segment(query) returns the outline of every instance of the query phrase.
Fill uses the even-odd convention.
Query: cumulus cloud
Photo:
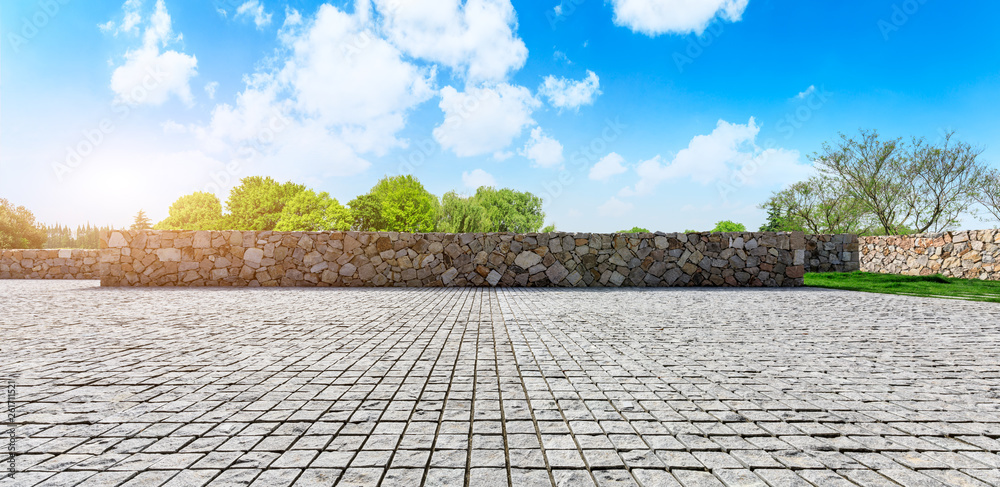
[[[660,156],[641,162],[635,169],[639,179],[635,186],[621,190],[620,196],[642,195],[652,193],[659,184],[667,180],[686,178],[704,184],[719,181],[737,180],[740,184],[755,185],[793,181],[812,171],[812,166],[799,163],[800,156],[797,151],[778,148],[763,149],[754,143],[760,130],[752,116],[746,124],[735,124],[720,120],[711,134],[694,136],[687,148],[680,150],[669,164]]]
[[[524,43],[516,34],[517,20],[515,11],[509,0],[468,0],[463,3],[459,0],[374,0],[376,8],[383,18],[383,27],[389,40],[409,55],[448,66],[472,85],[487,81],[498,82],[506,80],[508,74],[521,68],[527,59],[528,52]],[[367,0],[357,5],[367,6]]]
[[[476,169],[470,172],[462,172],[462,181],[464,186],[469,189],[475,190],[483,186],[496,187],[496,180],[492,175],[481,169]]]
[[[589,175],[589,179],[603,181],[607,180],[613,176],[626,172],[627,170],[623,164],[625,161],[623,157],[616,153],[612,152],[601,159],[590,169]]]
[[[611,197],[604,203],[597,208],[599,214],[603,216],[620,217],[625,215],[633,209],[634,205],[628,202],[623,202],[615,197]]]
[[[193,100],[189,82],[197,73],[197,62],[196,57],[172,50],[161,52],[161,48],[180,40],[182,36],[173,34],[170,17],[162,0],[157,0],[154,12],[145,25],[142,46],[128,51],[125,55],[125,62],[114,70],[111,81],[111,88],[116,93],[118,101],[132,105],[146,104],[161,105],[173,95],[190,105]]]
[[[265,12],[264,5],[258,0],[249,0],[238,6],[236,10],[234,18],[239,18],[244,17],[252,20],[258,29],[262,29],[271,23],[272,18],[272,14]]]
[[[543,167],[551,167],[560,164],[564,161],[563,150],[563,146],[555,139],[545,134],[540,127],[536,127],[530,132],[530,137],[524,148],[519,151],[519,154],[533,161],[536,166]]]
[[[546,98],[552,106],[557,108],[576,109],[583,105],[589,105],[593,103],[595,97],[601,94],[599,87],[599,77],[592,71],[587,70],[587,78],[580,81],[576,81],[565,78],[556,78],[552,76],[547,76],[538,90],[538,94]]]
[[[700,35],[712,20],[717,17],[733,22],[740,21],[749,0],[611,0],[613,7],[615,24],[630,28],[633,32],[645,34],[651,37],[667,33],[685,34],[693,32]]]
[[[535,124],[531,114],[540,104],[527,88],[503,83],[492,87],[469,88],[464,92],[458,92],[455,88],[448,86],[440,90],[441,100],[439,105],[445,116],[444,123],[434,129],[433,136],[445,150],[451,150],[460,157],[473,156],[498,152],[509,146],[514,139],[520,135],[525,127]]]

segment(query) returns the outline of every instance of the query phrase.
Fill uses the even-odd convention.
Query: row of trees
[[[345,207],[325,192],[319,192],[291,182],[280,183],[272,178],[256,176],[244,178],[231,190],[223,211],[223,203],[212,193],[198,192],[181,197],[170,206],[168,217],[155,225],[155,229],[215,230],[228,229],[294,231],[356,230],[361,231],[446,232],[536,232],[543,227],[542,199],[530,193],[489,187],[480,187],[473,196],[464,197],[453,192],[446,193],[441,200],[426,190],[418,180],[410,175],[383,178],[367,193],[354,198]],[[554,225],[545,230],[554,230]]]
[[[56,249],[65,248],[72,248],[95,249],[99,247],[99,240],[100,232],[113,230],[110,226],[99,227],[88,224],[80,225],[74,230],[70,227],[57,224],[50,226],[45,224],[44,229],[47,237],[44,243],[44,248]]]
[[[786,231],[799,230],[811,233],[844,233],[894,235],[944,231],[958,227],[962,216],[977,214],[984,209],[1000,220],[1000,171],[988,167],[981,159],[982,150],[954,139],[954,133],[948,133],[938,143],[929,143],[925,138],[885,139],[876,130],[862,130],[856,138],[843,135],[835,146],[824,142],[821,152],[812,155],[820,175],[797,183],[772,195],[761,207],[768,212],[767,222],[761,227],[761,231]]]

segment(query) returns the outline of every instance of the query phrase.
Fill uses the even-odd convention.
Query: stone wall
[[[802,233],[654,234],[428,234],[345,232],[283,232],[219,231],[178,232],[158,231],[116,231],[102,237],[101,282],[104,286],[592,286],[802,286],[806,241]]]
[[[6,250],[0,250],[0,279],[99,279],[99,251],[95,249],[51,249],[29,250]]]
[[[859,239],[857,235],[851,234],[806,234],[805,238],[806,250],[805,262],[806,272],[853,272],[860,269]]]
[[[1000,280],[1000,230],[979,230],[908,236],[895,236],[861,237],[861,269],[866,272],[909,275],[922,275],[941,274],[947,277],[990,280]]]

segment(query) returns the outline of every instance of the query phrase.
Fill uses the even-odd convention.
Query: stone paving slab
[[[681,289],[609,290],[515,289],[101,289],[95,281],[0,281],[0,377],[16,377],[16,477],[0,480],[0,486],[309,486],[316,485],[681,486],[1000,485],[1000,305],[810,289],[762,290]]]

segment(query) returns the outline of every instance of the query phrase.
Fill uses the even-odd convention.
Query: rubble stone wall
[[[18,250],[2,249],[0,253],[0,279],[99,279],[99,250],[93,249],[48,249]]]
[[[1000,280],[1000,230],[975,230],[906,236],[878,236],[861,238],[861,268],[864,272],[909,275],[922,275],[941,274],[948,277],[989,280]]]
[[[595,234],[548,233],[532,234],[415,234],[388,232],[116,231],[101,237],[101,285],[106,286],[582,286],[605,287],[640,286],[801,286],[805,270],[805,236],[800,233]]]
[[[806,234],[805,239],[806,250],[805,255],[805,262],[806,272],[854,272],[860,269],[859,239],[857,235],[851,234]]]

